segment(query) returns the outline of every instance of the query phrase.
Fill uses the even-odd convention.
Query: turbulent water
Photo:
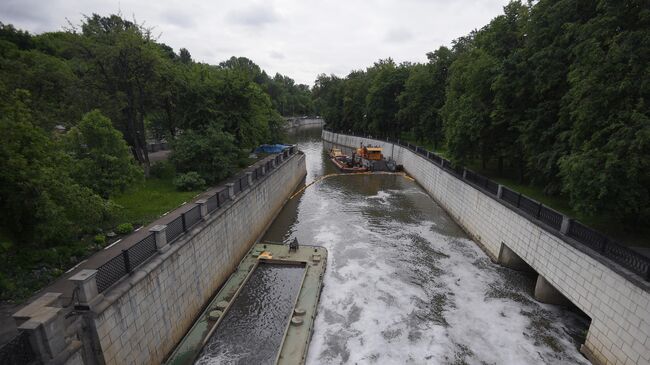
[[[333,176],[314,184],[287,204],[265,237],[269,240],[289,242],[296,236],[301,243],[325,246],[329,252],[328,266],[308,356],[308,364],[370,363],[383,364],[557,364],[588,363],[577,350],[588,325],[586,317],[570,310],[536,303],[531,296],[534,278],[494,265],[485,254],[416,183],[400,176]],[[320,137],[320,130],[313,128],[293,135],[300,148],[307,155],[308,183],[323,175],[336,172],[327,158]]]
[[[231,307],[208,342],[196,363],[200,365],[223,364],[273,364],[275,360],[300,287],[304,271],[304,266],[261,264],[242,288]]]

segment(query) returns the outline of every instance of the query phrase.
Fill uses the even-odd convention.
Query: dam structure
[[[471,171],[453,167],[445,160],[413,145],[363,136],[350,135],[323,130],[322,137],[324,142],[343,147],[356,148],[361,144],[381,146],[386,156],[394,159],[449,214],[492,260],[516,269],[531,269],[538,274],[535,287],[535,299],[552,304],[572,303],[589,317],[591,321],[581,352],[595,364],[650,364],[650,261],[615,245],[602,240],[599,246],[590,245],[592,237],[584,226],[533,201],[527,210],[521,196],[502,186],[479,178]]]

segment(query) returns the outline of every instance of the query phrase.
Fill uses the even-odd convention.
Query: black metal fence
[[[643,277],[646,281],[650,281],[650,259],[630,249],[615,242],[604,235],[576,221],[564,216],[560,213],[526,196],[514,191],[472,171],[456,165],[436,154],[421,147],[399,140],[388,138],[383,139],[357,133],[334,131],[324,126],[324,130],[335,133],[344,134],[366,138],[383,140],[390,143],[405,147],[426,158],[441,167],[452,175],[467,182],[488,194],[509,204],[511,209],[521,211],[531,220],[541,222],[545,228],[556,233],[561,232],[563,220],[568,219],[568,227],[566,235],[590,248],[606,258]]]
[[[101,293],[135,268],[145,261],[156,252],[155,234],[151,233],[134,245],[127,249],[123,250],[121,254],[112,258],[97,269],[96,280],[98,291]]]
[[[41,364],[40,360],[32,348],[29,338],[29,333],[22,331],[20,331],[15,337],[0,348],[0,364],[24,365]]]
[[[103,292],[122,278],[130,273],[138,266],[154,255],[157,250],[155,238],[155,234],[151,233],[137,243],[111,259],[97,269],[96,280],[98,292]],[[174,243],[180,236],[202,220],[201,207],[198,203],[180,215],[167,224],[166,231],[166,239],[169,244]],[[228,188],[222,188],[206,199],[207,211],[211,213],[222,207],[229,199]],[[276,167],[282,160],[282,156],[277,155],[262,163],[266,168],[266,173],[262,173],[262,165],[253,169],[253,176],[255,181],[259,180],[265,176],[273,169],[272,158],[276,160]],[[248,174],[243,173],[233,181],[235,195],[250,187]],[[282,152],[287,157],[296,153],[298,149],[293,146]],[[6,362],[0,361],[0,365]]]
[[[167,242],[170,243],[174,242],[185,230],[185,227],[183,221],[183,216],[181,215],[173,220],[167,224],[166,230],[166,234]]]

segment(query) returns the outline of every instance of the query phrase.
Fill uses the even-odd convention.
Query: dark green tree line
[[[321,75],[313,89],[314,104],[332,128],[389,136],[410,135],[419,142],[430,143],[443,150],[455,162],[465,164],[477,161],[484,166],[495,165],[500,173],[513,174],[520,182],[540,186],[548,195],[566,195],[575,210],[586,215],[606,214],[619,217],[628,224],[637,227],[650,222],[650,137],[650,121],[648,105],[650,78],[650,8],[645,1],[616,2],[603,0],[594,1],[542,0],[535,3],[512,2],[504,8],[504,12],[482,28],[454,41],[451,49],[442,47],[428,55],[428,63],[397,65],[382,60],[364,71],[354,71],[344,78]]]

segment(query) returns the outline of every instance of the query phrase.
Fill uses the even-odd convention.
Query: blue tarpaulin
[[[263,144],[265,145],[261,145],[254,150],[254,153],[280,153],[285,149],[291,146],[288,145],[278,144],[269,145],[271,144]]]

